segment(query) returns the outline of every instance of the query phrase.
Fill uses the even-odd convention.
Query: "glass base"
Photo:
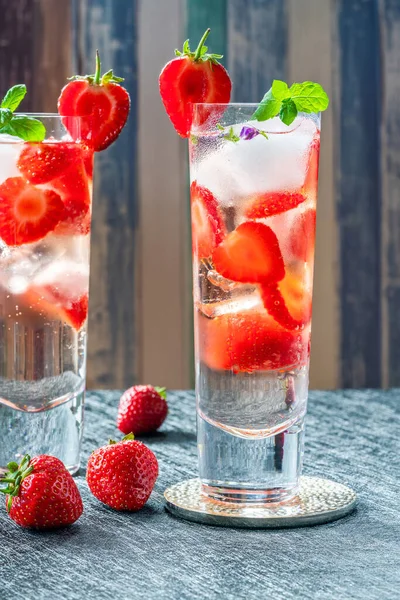
[[[21,411],[0,403],[0,467],[5,467],[8,462],[13,461],[19,462],[24,455],[28,453],[31,457],[41,454],[47,454],[58,457],[65,465],[72,475],[77,473],[80,465],[80,454],[82,434],[84,399],[84,392],[72,394],[67,400],[53,408],[36,412]]]
[[[211,499],[223,502],[247,505],[260,505],[290,501],[298,493],[303,454],[304,428],[304,418],[299,419],[295,424],[283,424],[281,430],[265,437],[253,436],[238,436],[206,420],[199,413],[198,418],[198,437],[199,471],[203,493]]]
[[[356,494],[345,485],[325,479],[301,476],[298,494],[287,502],[266,504],[262,506],[239,504],[231,502],[220,502],[210,498],[203,493],[202,485],[199,479],[192,479],[181,482],[168,488],[164,494],[167,510],[176,517],[199,523],[218,526],[249,528],[273,528],[306,526],[326,523],[344,517],[355,509],[357,501]]]

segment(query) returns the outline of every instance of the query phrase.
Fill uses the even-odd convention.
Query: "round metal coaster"
[[[211,525],[247,528],[268,528],[295,527],[326,523],[343,517],[353,511],[356,505],[357,497],[354,491],[342,484],[330,480],[313,477],[303,476],[300,480],[300,487],[298,496],[286,503],[275,504],[268,507],[260,506],[243,507],[237,504],[228,504],[209,499],[202,493],[200,479],[187,480],[172,486],[166,490],[164,494],[167,510],[175,516],[192,521]]]

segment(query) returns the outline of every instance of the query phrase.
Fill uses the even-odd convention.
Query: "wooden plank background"
[[[208,25],[212,28],[210,47],[221,53],[234,81],[233,100],[258,101],[274,77],[294,80],[315,79],[325,86],[332,99],[330,110],[323,116],[315,276],[311,386],[321,388],[400,385],[400,135],[400,1],[394,0],[149,0],[0,0],[0,93],[18,81],[26,82],[31,92],[24,104],[25,110],[54,111],[59,90],[69,73],[93,71],[94,49],[99,47],[106,70],[112,65],[125,79],[134,104],[127,127],[117,144],[96,158],[89,335],[88,387],[125,387],[135,381],[148,381],[173,387],[189,387],[192,379],[191,291],[186,146],[175,134],[164,113],[158,94],[157,77],[163,65],[188,36],[194,45]]]

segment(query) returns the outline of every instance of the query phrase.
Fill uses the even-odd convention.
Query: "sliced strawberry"
[[[289,234],[289,250],[294,257],[302,261],[307,262],[313,261],[315,244],[316,218],[316,209],[309,209],[297,217]]]
[[[238,313],[228,313],[213,319],[206,318],[201,313],[198,317],[200,358],[209,368],[217,370],[231,370],[235,372],[249,372],[257,370],[272,370],[303,364],[307,361],[309,353],[309,335],[308,331],[298,332],[287,331],[278,325],[266,311],[254,310],[245,310]]]
[[[191,52],[188,41],[184,44],[182,52],[176,51],[177,57],[168,63],[163,69],[159,78],[159,87],[162,100],[167,113],[179,135],[187,138],[190,134],[193,116],[192,103],[228,103],[230,99],[231,87],[231,81],[226,70],[218,61],[222,56],[208,53],[204,43],[209,34],[209,28],[203,36],[195,52]],[[197,122],[201,124],[206,121],[210,113],[206,108]]]
[[[7,245],[16,246],[37,241],[45,237],[49,232],[53,231],[58,224],[65,216],[64,207],[59,195],[53,191],[40,189],[29,184],[21,177],[13,177],[6,180],[0,187],[0,236]]]
[[[130,108],[130,98],[128,93],[120,84],[123,79],[114,76],[112,70],[101,76],[101,68],[99,56],[97,52],[96,63],[96,74],[88,76],[75,78],[64,87],[58,100],[58,108],[60,116],[65,116],[64,123],[73,139],[82,139],[96,151],[103,150],[112,144],[119,135],[127,120]],[[81,117],[80,122],[80,127],[77,128],[75,123],[71,116]]]
[[[308,197],[312,198],[316,200],[317,199],[318,181],[319,162],[320,144],[320,138],[318,133],[318,137],[315,137],[310,147],[310,152],[308,160],[308,165],[305,179],[303,187],[304,191]]]
[[[80,147],[76,143],[54,142],[47,142],[37,143],[27,142],[24,145],[17,163],[18,168],[24,177],[32,184],[44,184],[52,180],[60,175],[73,164],[82,159],[82,155]]]
[[[209,190],[199,185],[194,181],[190,186],[191,196],[192,230],[192,243],[193,251],[199,259],[210,257],[215,248],[221,243],[226,233],[224,222],[215,197]]]
[[[260,219],[285,212],[294,208],[306,200],[306,196],[299,192],[284,192],[276,191],[257,195],[251,199],[245,212],[246,217],[252,219]]]
[[[275,282],[283,279],[285,272],[284,264],[277,237],[270,227],[261,223],[253,222],[245,222],[237,227],[234,231],[229,234],[213,253],[212,258],[216,270],[226,278],[234,281],[246,283]]]
[[[19,303],[23,302],[31,309],[48,319],[60,320],[64,322],[78,330],[80,329],[86,320],[88,312],[88,295],[84,294],[78,297],[70,297],[63,293],[55,285],[47,285],[45,286],[33,286],[20,296]]]
[[[311,321],[312,305],[312,297],[311,286],[306,283],[305,278],[287,271],[285,278],[278,284],[269,284],[261,286],[261,293],[264,305],[271,316],[283,327],[289,330],[302,330]]]
[[[60,177],[50,183],[51,188],[57,192],[63,201],[65,209],[64,217],[55,229],[56,235],[84,235],[88,234],[90,230],[91,204],[91,187],[90,183],[83,160],[73,165]]]

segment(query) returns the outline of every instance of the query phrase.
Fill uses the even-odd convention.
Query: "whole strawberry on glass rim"
[[[190,50],[189,39],[185,41],[182,52],[175,50],[176,57],[165,65],[159,77],[159,90],[166,111],[178,134],[185,138],[189,137],[192,123],[192,103],[225,103],[229,102],[231,90],[231,81],[226,70],[218,61],[223,55],[207,53],[208,49],[204,44],[211,30],[207,29],[194,52]],[[204,121],[209,114],[204,110]]]
[[[230,103],[230,83],[226,72],[198,62],[206,51],[202,46],[194,53],[190,52],[189,43],[185,42],[183,54],[166,65],[160,76],[160,92],[166,111],[179,134],[189,139],[195,345],[197,422],[200,471],[203,493],[221,502],[235,501],[247,509],[254,502],[279,502],[294,497],[299,485],[303,423],[307,402],[311,331],[312,293],[320,132],[320,112],[328,108],[329,98],[320,84],[309,81],[291,84],[276,79],[259,103]],[[244,57],[251,78],[254,73],[252,56]],[[239,93],[246,93],[244,78],[234,89]],[[263,449],[258,456],[254,444]]]
[[[129,434],[118,442],[110,440],[108,444],[96,450],[90,455],[87,467],[87,481],[90,491],[99,501],[116,510],[123,511],[136,511],[141,509],[149,498],[158,475],[158,461],[153,452],[144,443],[134,440],[133,434]]]
[[[18,112],[27,93],[25,84],[17,84],[7,91],[0,103],[0,308],[7,336],[0,348],[0,362],[3,366],[3,376],[0,382],[0,398],[11,410],[22,411],[28,415],[33,411],[40,424],[46,425],[50,407],[54,425],[54,439],[38,435],[28,441],[25,435],[10,432],[5,422],[0,424],[0,464],[5,464],[9,456],[20,456],[26,445],[37,454],[54,454],[63,459],[71,473],[78,470],[83,412],[82,408],[85,386],[86,336],[88,308],[90,237],[92,209],[94,151],[105,150],[117,137],[127,119],[130,102],[128,93],[111,71],[102,76],[98,55],[96,72],[92,77],[71,81],[60,91],[59,114],[26,114]],[[64,427],[65,410],[71,415],[70,436],[57,436],[55,432]],[[58,425],[58,414],[62,424]]]
[[[74,480],[61,461],[56,457],[45,455],[37,456],[31,459],[29,455],[25,455],[19,465],[15,462],[10,462],[7,466],[8,470],[4,477],[0,479],[0,485],[6,483],[6,487],[0,488],[0,492],[6,495],[6,507],[10,518],[22,527],[44,530],[64,527],[72,524],[79,519],[83,511],[82,499]]]

